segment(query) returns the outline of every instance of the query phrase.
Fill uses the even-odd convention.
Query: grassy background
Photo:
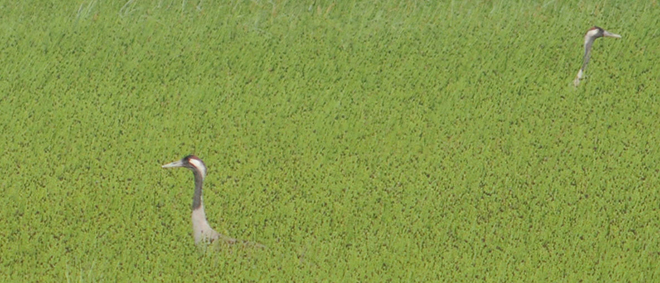
[[[658,281],[660,234],[659,150],[660,10],[658,1],[449,1],[237,1],[218,4],[207,1],[162,1],[14,1],[0,4],[0,169],[0,281],[12,281],[275,280],[354,281],[415,280],[560,281]],[[221,233],[266,244],[268,251],[235,248],[199,253],[190,234],[191,173],[183,170],[163,170],[159,166],[191,153],[201,156],[209,168],[204,199],[210,223]],[[571,83],[581,63],[583,32],[595,24],[622,35],[622,40],[600,39],[595,43],[587,78],[577,90]]]

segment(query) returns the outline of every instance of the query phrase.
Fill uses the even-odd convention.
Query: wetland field
[[[489,282],[651,282],[660,280],[660,9],[659,1],[284,1],[99,1],[4,1],[0,10],[0,282],[278,281],[283,282],[398,282],[402,281]],[[190,154],[200,156],[208,167],[204,196],[207,219],[218,232],[267,245],[267,249],[215,246],[203,253],[193,244],[190,220],[194,176],[186,170],[164,170],[160,166]],[[621,35],[621,39],[603,38],[595,41],[586,78],[576,89],[572,82],[582,63],[584,33],[593,25]]]

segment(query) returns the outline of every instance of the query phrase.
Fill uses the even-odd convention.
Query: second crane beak
[[[620,38],[621,38],[621,35],[615,34],[604,30],[603,36],[605,37]]]
[[[175,161],[161,166],[163,167],[161,168],[168,168],[183,167],[184,165],[182,161],[180,159],[179,161]]]

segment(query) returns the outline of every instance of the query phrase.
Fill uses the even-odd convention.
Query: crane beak
[[[179,161],[175,161],[161,166],[163,167],[161,168],[168,168],[183,167],[184,165],[182,161],[180,159]]]
[[[620,38],[621,38],[621,35],[615,34],[604,30],[603,36],[605,37]]]

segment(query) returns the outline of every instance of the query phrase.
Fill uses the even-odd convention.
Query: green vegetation
[[[227,280],[319,281],[458,280],[575,282],[656,281],[660,278],[660,141],[660,9],[658,1],[424,1],[220,1],[90,1],[17,1],[1,3],[0,40],[0,169],[0,281],[176,281],[220,282]],[[189,225],[193,184],[190,172],[160,169],[160,165],[192,153],[202,157],[209,168],[204,201],[210,223],[218,232],[268,245],[268,251],[228,248],[202,254],[195,248]],[[586,79],[577,90],[571,83],[581,64],[583,32],[595,24],[622,35],[622,40],[597,39]]]

